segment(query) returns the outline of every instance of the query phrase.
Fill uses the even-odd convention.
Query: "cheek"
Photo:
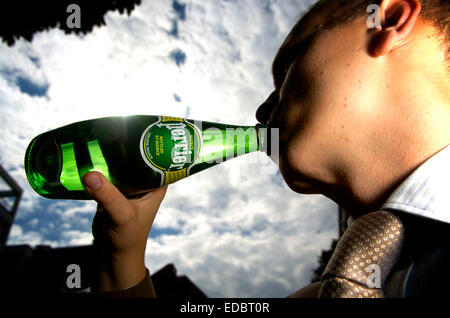
[[[372,121],[379,110],[373,107],[372,101],[377,100],[376,93],[380,89],[375,89],[370,72],[361,60],[352,55],[348,56],[337,56],[333,58],[322,52],[322,55],[313,51],[306,56],[302,65],[298,70],[307,80],[307,91],[301,97],[300,102],[303,106],[301,117],[301,125],[302,135],[305,143],[316,142],[318,147],[327,145],[332,147],[335,142],[345,141],[358,130],[364,130],[366,123]]]
[[[289,139],[281,141],[280,146],[280,169],[284,175],[289,175],[291,176],[299,174],[308,174],[308,171],[313,170],[318,163],[317,159],[318,155],[317,149],[317,145],[321,145],[321,141],[310,133],[307,127],[299,127],[292,135]]]
[[[320,91],[321,91],[319,83],[312,74],[305,72],[299,67],[287,77],[282,91],[280,103],[277,108],[276,114],[278,127],[280,127],[280,153],[282,160],[280,163],[280,168],[284,168],[285,171],[302,170],[302,166],[311,162],[311,158],[317,148],[325,147],[323,140],[327,139],[326,134],[330,131],[328,128],[333,118],[329,104],[321,102]]]
[[[330,157],[338,157],[339,145],[349,142],[346,133],[348,130],[343,129],[342,119],[337,111],[325,103],[319,103],[313,99],[302,104],[295,104],[297,108],[304,108],[301,112],[301,116],[292,115],[299,111],[292,111],[287,121],[289,124],[285,138],[280,139],[280,170],[287,180],[314,180],[319,178]]]

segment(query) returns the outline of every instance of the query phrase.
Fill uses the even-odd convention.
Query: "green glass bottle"
[[[107,117],[74,123],[39,135],[30,142],[25,155],[25,170],[29,183],[37,193],[47,198],[58,199],[90,199],[81,182],[83,176],[90,171],[99,171],[123,193],[129,197],[168,184],[172,183],[234,157],[259,150],[264,151],[267,143],[267,127],[262,125],[250,126],[237,126],[165,116],[136,115],[123,117]]]

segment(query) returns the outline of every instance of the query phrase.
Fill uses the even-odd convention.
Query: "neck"
[[[447,63],[440,42],[434,37],[428,36],[433,33],[433,29],[421,23],[416,29],[414,40],[382,57],[368,61],[372,76],[367,83],[369,97],[376,90],[375,95],[363,106],[371,111],[365,113],[364,125],[355,124],[356,129],[352,135],[353,147],[344,149],[334,157],[331,166],[332,174],[330,178],[332,184],[326,194],[354,217],[379,209],[392,193],[411,173],[432,156],[450,144],[450,108],[448,102],[450,98],[450,80]]]
[[[410,107],[411,112],[406,111],[404,107],[393,107],[400,110],[397,116],[391,112],[384,120],[382,129],[369,134],[376,137],[366,140],[365,145],[361,151],[347,161],[352,163],[343,169],[343,182],[339,187],[337,202],[354,217],[373,211],[379,210],[383,204],[397,187],[412,173],[428,159],[450,144],[450,111],[449,106],[436,100],[426,106]]]

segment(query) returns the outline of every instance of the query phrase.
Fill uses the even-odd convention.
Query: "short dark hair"
[[[327,10],[328,22],[324,27],[330,28],[342,24],[353,21],[355,19],[367,14],[367,7],[371,4],[380,4],[381,0],[326,0],[318,0],[309,12],[319,11],[326,5],[332,5],[331,9]],[[421,4],[422,8],[420,16],[424,20],[431,23],[437,30],[443,46],[446,51],[446,55],[447,61],[449,61],[450,55],[450,0],[419,0]]]

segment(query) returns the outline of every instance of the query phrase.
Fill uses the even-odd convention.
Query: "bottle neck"
[[[209,127],[204,125],[207,128],[202,130],[202,149],[198,163],[206,162],[210,163],[213,162],[217,163],[237,157],[241,155],[259,151],[263,151],[264,147],[261,147],[262,141],[266,140],[266,126],[259,125],[253,126],[243,126],[221,125],[218,127]]]
[[[269,126],[266,124],[262,124],[258,123],[255,127],[256,129],[258,144],[258,150],[265,153],[270,154],[269,147],[269,142],[270,138],[269,133]]]

